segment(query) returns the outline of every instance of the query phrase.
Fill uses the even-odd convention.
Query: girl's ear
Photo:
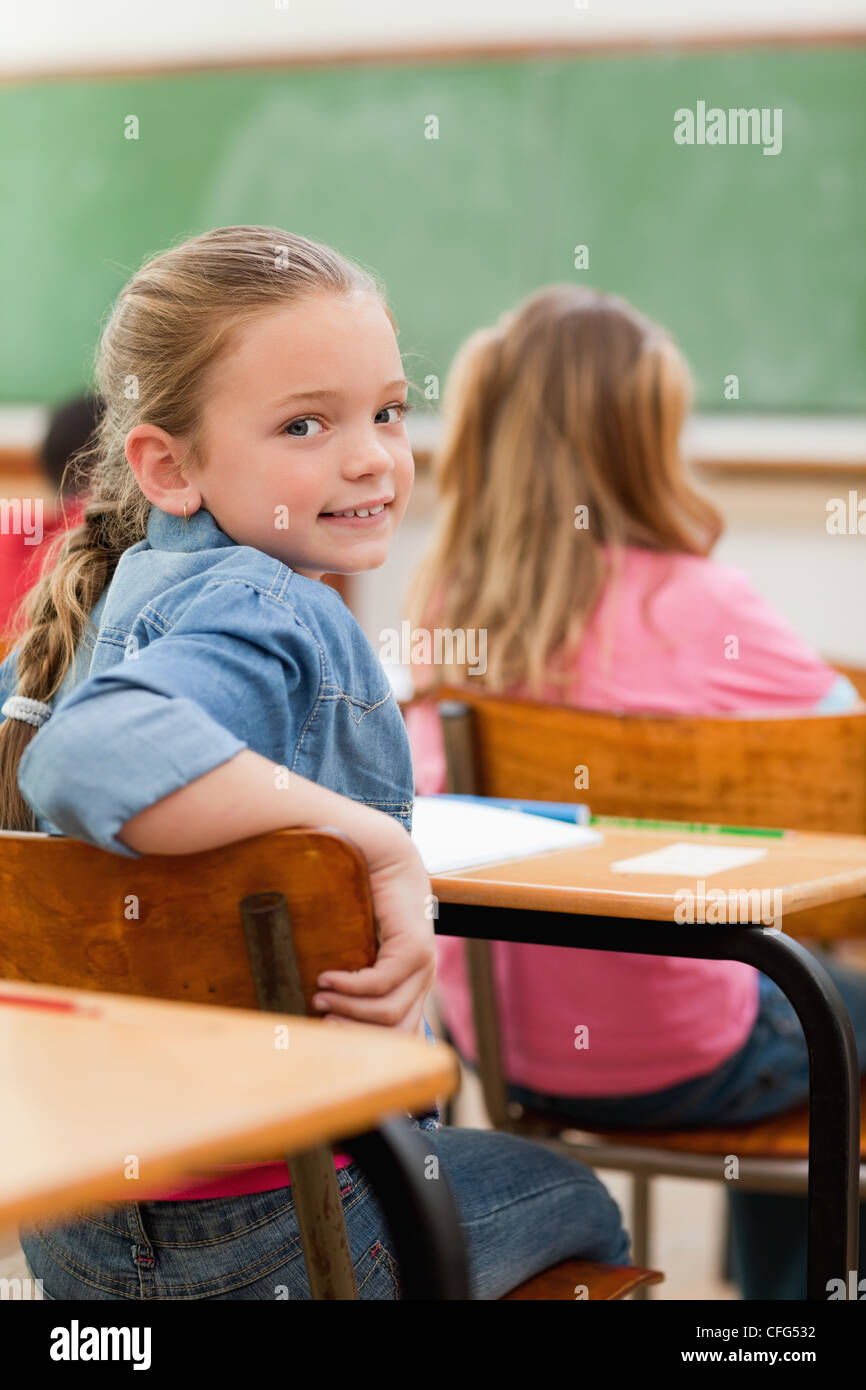
[[[201,504],[201,492],[190,479],[184,476],[183,465],[189,453],[188,447],[159,427],[142,423],[131,430],[125,439],[125,450],[128,462],[144,495],[162,510],[170,514],[181,515],[186,502],[188,512],[193,513]]]

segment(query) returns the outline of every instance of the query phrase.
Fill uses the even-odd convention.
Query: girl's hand
[[[435,964],[433,924],[427,906],[432,900],[430,880],[417,849],[406,832],[397,825],[398,837],[390,837],[387,846],[368,859],[373,906],[381,944],[374,965],[357,971],[327,971],[318,977],[319,990],[313,1001],[315,1007],[328,1011],[327,1017],[372,1023],[412,1032],[423,1033],[422,1013],[424,1002],[433,981]]]
[[[322,826],[339,830],[357,845],[366,858],[380,943],[375,965],[356,972],[327,970],[318,978],[320,1008],[336,1020],[354,1020],[421,1032],[423,1003],[434,976],[433,925],[427,911],[432,898],[430,880],[408,832],[393,818],[291,772],[277,785],[274,774],[287,770],[247,748],[226,762],[137,814],[125,823],[117,838],[141,854],[184,854],[210,849],[281,828]]]

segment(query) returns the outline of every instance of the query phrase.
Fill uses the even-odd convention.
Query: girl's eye
[[[321,421],[316,416],[303,416],[289,422],[284,428],[284,432],[298,438],[308,438],[322,431],[323,426]],[[377,423],[393,424],[400,422],[413,407],[407,401],[386,407],[378,412],[375,418]],[[382,421],[381,416],[387,416],[391,412],[396,412],[391,418]],[[311,429],[312,424],[316,426],[315,430]]]
[[[315,416],[306,416],[304,417],[299,417],[285,426],[285,431],[295,437],[310,437],[318,431],[311,431],[305,427],[314,424],[321,428],[321,423]]]
[[[400,422],[412,407],[407,401],[402,403],[383,408],[377,415],[376,419],[378,423],[379,416],[386,414],[390,411],[400,412],[395,418],[382,422],[387,424]]]

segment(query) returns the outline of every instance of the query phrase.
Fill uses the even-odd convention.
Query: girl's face
[[[203,464],[187,471],[194,511],[199,501],[236,543],[255,547],[313,579],[327,573],[348,574],[381,567],[406,508],[415,470],[404,423],[407,387],[394,330],[380,302],[367,294],[345,297],[325,293],[264,315],[246,327],[239,349],[223,358],[215,368],[205,410]],[[337,518],[335,512],[382,508],[365,517]]]

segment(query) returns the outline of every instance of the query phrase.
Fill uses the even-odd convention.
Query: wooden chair
[[[866,700],[866,668],[856,666],[842,665],[828,658],[828,662],[840,673],[847,677],[863,699]]]
[[[376,937],[366,861],[352,842],[333,830],[278,831],[204,853],[128,859],[64,837],[0,831],[0,977],[42,984],[287,1013],[309,1013],[318,975],[326,968],[356,970],[374,962]],[[391,1223],[407,1297],[432,1296],[423,1264],[432,1259],[450,1298],[466,1296],[464,1257],[436,1233],[456,1215],[447,1184],[418,1181],[422,1166],[406,1160],[405,1141],[415,1139],[404,1126],[393,1136],[385,1124],[371,1136],[350,1138],[344,1145],[366,1170],[386,1212],[397,1209],[405,1219]],[[357,1292],[331,1150],[326,1146],[288,1159],[311,1291],[315,1298],[356,1299]],[[598,1266],[577,1283],[590,1283],[590,1297],[623,1298],[634,1286],[662,1279],[655,1271]]]
[[[437,693],[445,741],[450,791],[524,800],[589,802],[594,814],[740,826],[775,827],[866,834],[866,710],[836,715],[697,718],[609,714],[480,694],[464,687],[441,687]],[[650,1236],[649,1179],[658,1175],[718,1178],[724,1169],[719,1157],[734,1152],[741,1158],[740,1185],[776,1191],[806,1190],[809,1110],[804,1107],[763,1125],[664,1133],[606,1128],[582,1139],[563,1140],[564,1122],[553,1115],[528,1111],[508,1100],[502,1061],[491,947],[489,941],[466,941],[482,1090],[490,1119],[496,1127],[553,1142],[595,1166],[624,1169],[632,1173],[632,1234],[635,1263],[646,1266]],[[866,934],[866,901],[860,899],[797,913],[797,934],[827,943]],[[575,790],[577,769],[586,767],[589,778],[577,776],[585,790]],[[866,1160],[866,1126],[861,1135],[861,1153]],[[865,1169],[860,1188],[866,1194]]]

